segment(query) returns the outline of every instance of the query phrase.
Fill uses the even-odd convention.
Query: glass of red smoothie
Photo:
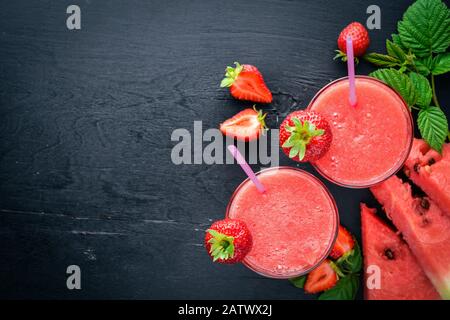
[[[385,180],[397,172],[403,165],[411,149],[413,138],[413,121],[409,108],[400,95],[384,83],[374,78],[365,76],[356,76],[356,84],[357,106],[353,107],[348,103],[349,89],[348,77],[338,79],[330,83],[320,90],[312,100],[307,109],[315,111],[323,115],[328,121],[332,129],[333,141],[329,150],[322,158],[312,163],[319,173],[332,182],[342,186],[353,188],[362,188],[369,187]]]
[[[276,167],[260,171],[256,175],[267,190],[263,193],[259,192],[251,180],[247,179],[238,187],[232,196],[227,208],[226,217],[243,220],[247,225],[253,237],[253,245],[251,250],[243,260],[244,265],[256,272],[267,277],[284,279],[304,275],[317,266],[329,255],[337,235],[339,223],[338,209],[333,198],[322,182],[312,175],[302,170],[289,167]]]

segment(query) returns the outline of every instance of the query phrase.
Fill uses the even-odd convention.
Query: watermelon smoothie
[[[338,185],[355,188],[360,188],[372,186],[388,178],[397,172],[402,166],[407,158],[410,151],[413,139],[413,124],[411,114],[403,99],[392,89],[382,82],[374,78],[363,76],[356,76],[357,107],[351,107],[348,101],[349,91],[349,83],[347,77],[333,81],[318,92],[309,105],[307,110],[313,110],[322,114],[328,121],[332,129],[333,141],[327,153],[313,164],[318,171],[325,177]]]
[[[245,180],[236,190],[229,203],[227,210],[227,217],[241,219],[246,223],[253,237],[253,245],[251,250],[244,259],[243,263],[252,270],[262,275],[273,278],[291,278],[305,274],[315,267],[327,257],[335,241],[339,224],[338,211],[333,198],[321,182],[310,174],[302,170],[286,167],[277,167],[263,170],[256,175],[266,189],[265,193],[260,193],[249,179]]]

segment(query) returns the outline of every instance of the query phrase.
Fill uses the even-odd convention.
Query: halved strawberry
[[[346,253],[353,249],[355,242],[353,236],[344,228],[345,227],[339,226],[338,236],[330,254],[330,255],[333,259],[337,259],[344,255]]]
[[[222,123],[220,126],[220,130],[224,135],[232,137],[238,140],[245,141],[251,141],[257,139],[260,135],[266,128],[265,122],[265,118],[267,114],[263,114],[261,110],[257,111],[254,105],[253,109],[249,108],[242,111],[236,114],[236,115]]]
[[[220,87],[229,87],[231,95],[235,98],[241,100],[247,100],[262,103],[268,103],[272,102],[272,95],[270,91],[267,87],[261,74],[255,66],[246,64],[242,65],[235,61],[236,68],[228,66],[226,69],[225,77],[222,81]]]
[[[305,292],[312,294],[324,291],[330,289],[335,286],[338,280],[338,276],[333,267],[333,262],[327,259],[323,262],[315,269],[308,274],[304,287]]]

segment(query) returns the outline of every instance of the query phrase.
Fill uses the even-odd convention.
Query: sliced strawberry
[[[305,292],[313,294],[327,290],[335,286],[338,280],[338,276],[333,267],[333,262],[327,259],[315,269],[308,274],[304,287]]]
[[[254,106],[254,109],[249,108],[242,111],[237,114],[231,118],[227,120],[220,125],[220,129],[223,134],[234,138],[238,140],[245,141],[251,141],[257,139],[266,127],[265,122],[265,118],[267,114],[263,114],[261,110],[257,111]]]
[[[272,102],[272,95],[270,91],[267,87],[262,76],[262,75],[256,67],[251,65],[241,65],[237,62],[235,62],[236,67],[235,68],[228,66],[226,70],[225,78],[221,81],[221,87],[229,87],[231,95],[235,98],[241,100],[247,100],[260,103],[268,103]]]
[[[344,255],[346,253],[353,249],[355,242],[353,237],[344,227],[340,226],[339,225],[339,229],[337,238],[333,248],[330,254],[330,255],[333,259],[337,259]]]

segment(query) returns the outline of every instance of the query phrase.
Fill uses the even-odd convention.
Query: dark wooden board
[[[274,103],[269,107],[271,128],[292,110],[305,107],[316,91],[331,80],[345,75],[345,65],[332,60],[337,36],[342,27],[351,21],[365,21],[367,8],[373,1],[340,0],[336,1],[231,1],[136,1],[76,1],[82,11],[82,30],[69,32],[66,27],[66,7],[75,1],[20,1],[2,1],[0,10],[0,298],[78,298],[311,299],[285,281],[265,279],[240,266],[220,266],[211,264],[202,246],[204,231],[212,221],[223,217],[229,197],[245,176],[237,165],[173,165],[170,158],[172,143],[169,137],[175,128],[192,128],[194,120],[202,120],[205,128],[214,127],[249,104],[233,100],[226,91],[218,87],[225,66],[236,60],[258,65],[274,94]],[[344,189],[326,182],[337,201],[342,223],[360,238],[359,201],[375,202],[368,191]],[[382,51],[385,39],[395,31],[397,21],[411,1],[380,1],[382,16],[382,30],[370,31],[373,51]],[[82,290],[67,291],[65,270],[70,263],[80,265],[82,272]],[[449,77],[439,77],[437,90],[443,107],[450,103]],[[363,63],[357,69],[362,75],[371,72],[371,67]],[[295,165],[282,154],[281,165]],[[312,172],[309,164],[300,166]]]

